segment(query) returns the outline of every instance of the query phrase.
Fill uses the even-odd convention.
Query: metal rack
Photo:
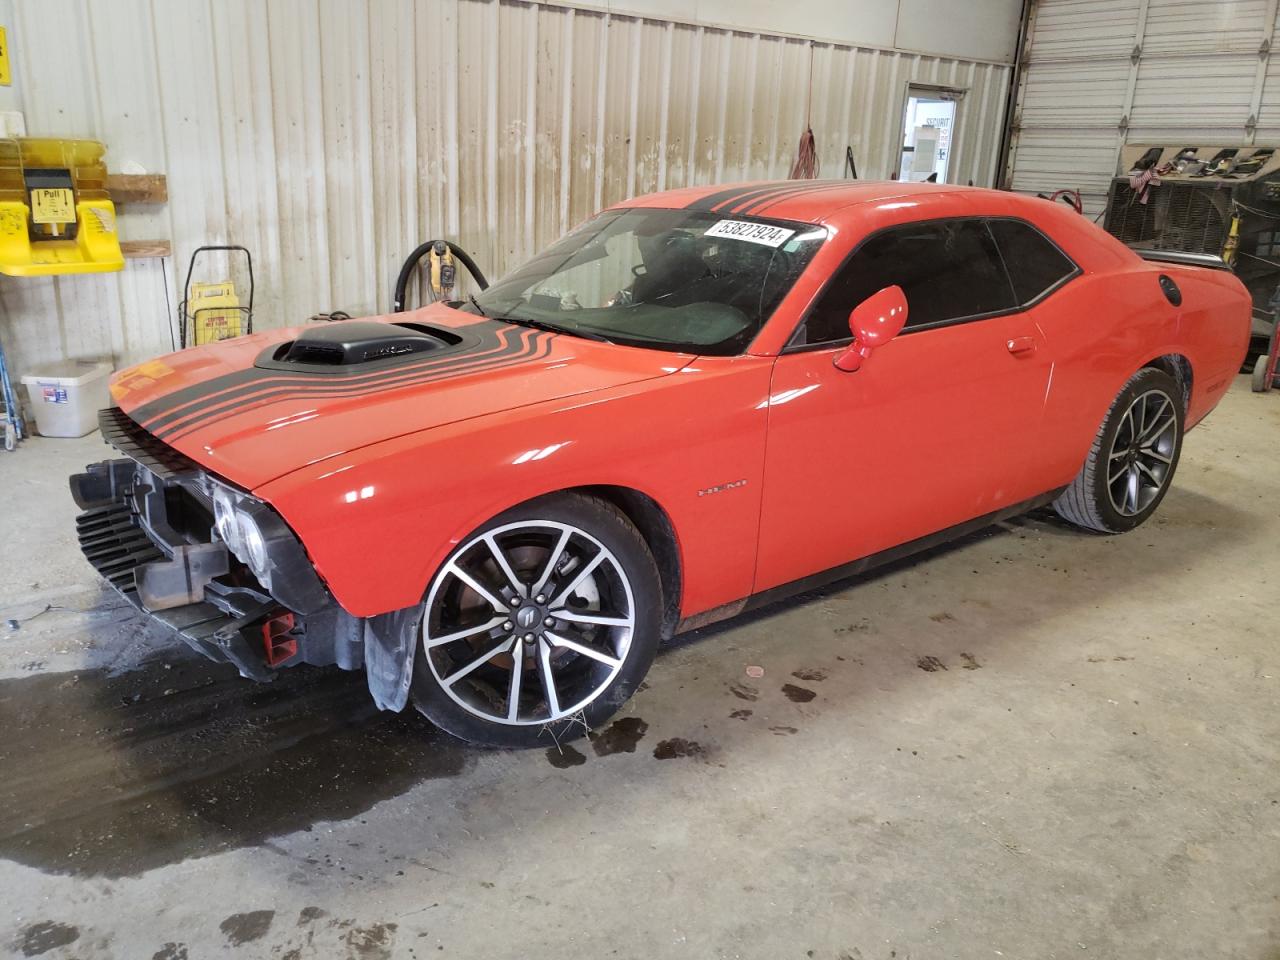
[[[206,245],[197,248],[192,254],[184,282],[182,298],[178,306],[179,321],[181,325],[180,336],[180,346],[184,349],[189,346],[198,346],[228,337],[251,334],[253,330],[253,305],[255,288],[251,252],[243,245]],[[239,304],[193,307],[192,293],[193,289],[192,278],[198,258],[204,253],[243,253],[248,275],[248,303],[246,307]],[[202,332],[202,321],[218,317],[223,318],[220,331],[211,334],[207,331]],[[224,286],[220,283],[206,286]]]
[[[1190,253],[1203,253],[1221,257],[1251,293],[1253,304],[1252,329],[1253,352],[1260,352],[1271,336],[1276,322],[1272,303],[1280,289],[1280,148],[1252,146],[1188,146],[1182,142],[1162,145],[1130,144],[1122,149],[1120,166],[1127,173],[1111,180],[1103,228],[1133,248]]]

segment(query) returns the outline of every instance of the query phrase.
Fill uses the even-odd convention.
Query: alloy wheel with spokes
[[[422,631],[422,653],[434,684],[456,707],[483,724],[510,727],[544,727],[577,718],[612,686],[626,662],[637,633],[637,598],[625,563],[602,539],[581,526],[561,520],[537,517],[504,523],[477,534],[461,546],[438,573],[428,593]]]
[[[1180,457],[1187,395],[1186,380],[1177,378],[1167,369],[1150,365],[1137,370],[1122,387],[1102,421],[1076,478],[1053,500],[1054,509],[1067,520],[1083,528],[1099,532],[1119,533],[1134,529],[1154,513],[1168,491]]]
[[[1158,498],[1170,479],[1178,439],[1179,423],[1175,401],[1161,389],[1150,389],[1133,399],[1124,412],[1114,436],[1106,463],[1108,493],[1112,507],[1123,516],[1132,517],[1141,514]]]

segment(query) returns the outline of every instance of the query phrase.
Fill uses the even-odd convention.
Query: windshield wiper
[[[468,297],[470,303],[478,312],[481,316],[488,317],[489,315],[478,302],[474,294],[469,294]]]
[[[523,317],[499,316],[494,318],[505,322],[555,333],[559,333],[594,341],[613,344],[614,341],[602,335],[561,326],[547,322]]]

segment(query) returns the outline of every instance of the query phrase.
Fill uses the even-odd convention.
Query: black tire
[[[575,494],[555,494],[536,499],[497,516],[469,536],[436,575],[428,590],[414,668],[413,698],[416,708],[435,724],[456,737],[478,745],[514,748],[550,747],[573,740],[603,724],[631,697],[650,667],[658,645],[664,605],[659,571],[645,540],[626,516],[611,503],[598,497]],[[496,713],[506,712],[512,699],[502,688],[515,671],[515,652],[520,651],[523,685],[515,684],[517,711],[541,690],[543,710],[551,709],[542,671],[542,633],[533,647],[520,646],[521,625],[514,626],[514,649],[487,661],[471,675],[445,689],[442,664],[461,664],[467,655],[454,661],[452,648],[470,639],[427,649],[427,636],[450,632],[447,603],[440,599],[445,588],[439,586],[453,561],[465,562],[463,553],[485,535],[521,524],[561,524],[581,532],[565,543],[587,545],[592,537],[612,554],[609,575],[620,592],[628,586],[634,622],[624,654],[609,648],[608,653],[622,661],[620,667],[605,666],[547,641],[560,652],[547,654],[577,670],[583,688],[595,698],[571,715],[551,722],[539,720],[536,708],[514,722],[478,715],[491,708]],[[553,548],[544,551],[526,570],[508,556],[511,569],[530,591],[529,604],[537,572],[554,552]],[[612,628],[571,625],[561,620],[556,629],[608,630]],[[507,623],[487,635],[501,642]],[[617,670],[595,693],[593,685],[613,670]],[[493,536],[521,537],[524,527],[512,533],[500,532]],[[507,698],[500,706],[496,697]]]
[[[1269,391],[1272,385],[1266,376],[1269,356],[1265,353],[1256,358],[1252,372],[1251,385],[1253,392],[1261,393]]]
[[[1089,530],[1107,533],[1123,533],[1138,526],[1154,513],[1170,486],[1180,455],[1184,429],[1184,393],[1179,383],[1165,371],[1154,368],[1143,368],[1130,378],[1109,409],[1080,472],[1072,483],[1052,504],[1057,513],[1069,522]],[[1133,493],[1132,506],[1127,498],[1131,491],[1121,479],[1109,485],[1106,465],[1124,463],[1111,460],[1118,446],[1129,447],[1134,422],[1125,417],[1140,398],[1155,407],[1159,396],[1166,398],[1173,415],[1174,429],[1171,441],[1159,455],[1167,458],[1158,488]],[[1120,507],[1115,502],[1117,483],[1122,490]],[[1148,474],[1157,460],[1144,460]],[[1139,473],[1139,482],[1146,483],[1146,474]]]

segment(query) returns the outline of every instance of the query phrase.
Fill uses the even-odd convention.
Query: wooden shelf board
[[[128,241],[121,241],[120,246],[125,259],[137,259],[169,257],[171,253],[171,242],[167,240],[132,240]]]
[[[143,203],[162,203],[167,201],[167,177],[163,174],[144,174],[138,175],[116,174],[107,174],[106,187],[114,204]]]

